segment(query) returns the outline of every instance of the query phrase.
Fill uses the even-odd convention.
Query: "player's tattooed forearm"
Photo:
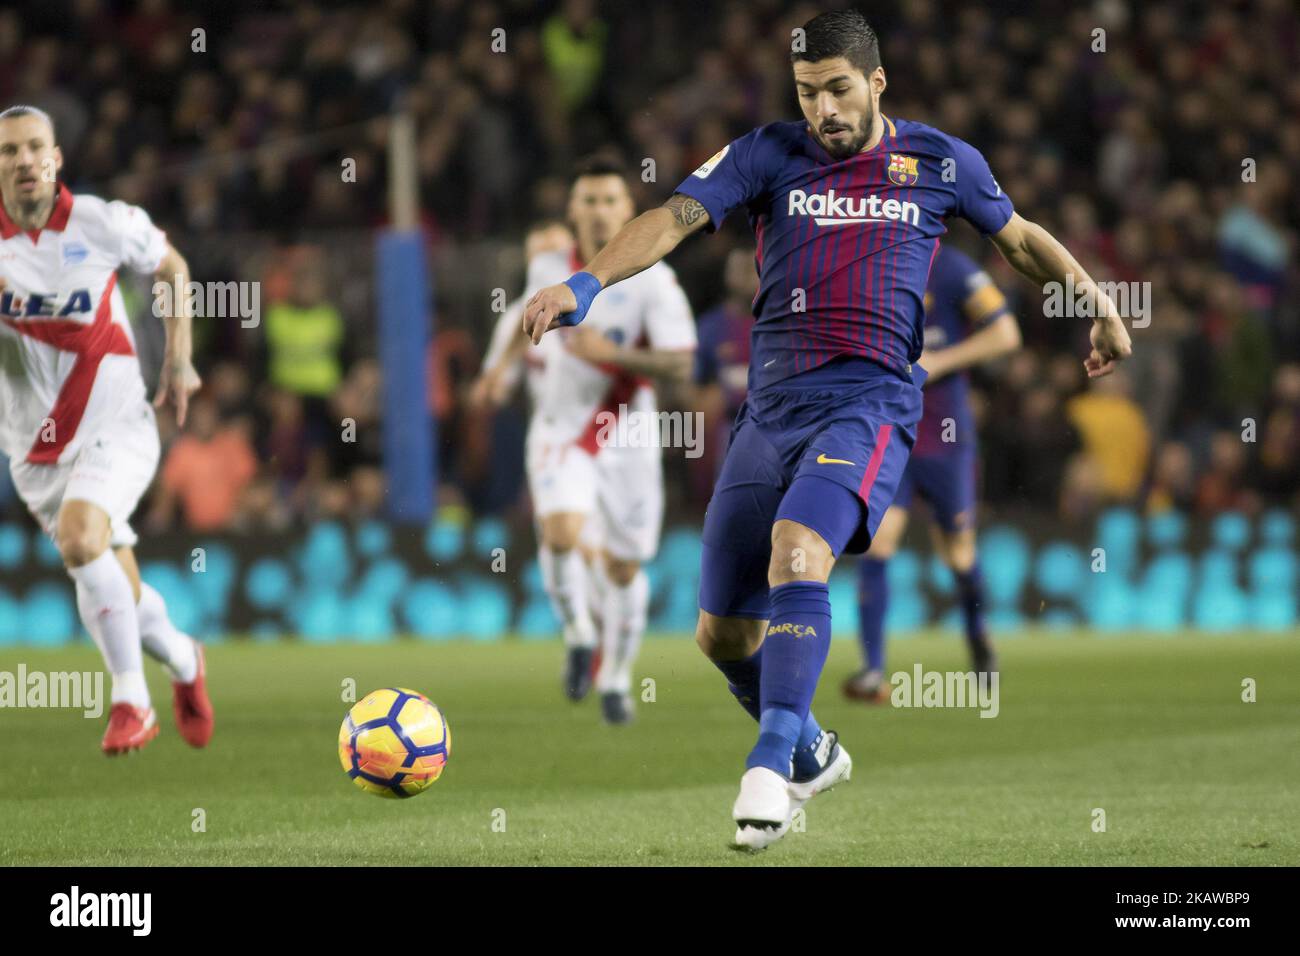
[[[665,204],[665,208],[669,210],[678,224],[684,227],[692,227],[707,215],[707,210],[699,201],[689,196],[675,192]]]

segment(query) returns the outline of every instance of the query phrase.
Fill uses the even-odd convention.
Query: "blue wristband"
[[[572,312],[559,316],[558,320],[562,325],[571,326],[579,324],[584,318],[593,300],[602,289],[600,281],[593,274],[584,271],[573,274],[565,283],[573,291],[577,302],[577,308]]]

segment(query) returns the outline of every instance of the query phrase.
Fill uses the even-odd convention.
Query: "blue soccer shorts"
[[[913,455],[908,463],[893,502],[897,506],[909,509],[915,496],[927,503],[937,524],[948,534],[972,527],[975,519],[977,454],[975,448],[963,446],[952,451],[934,455],[922,456]]]
[[[764,619],[769,617],[768,582],[772,527],[777,520],[790,519],[819,533],[835,555],[865,551],[894,495],[906,467],[921,412],[921,388],[863,359],[845,367],[858,373],[846,381],[843,368],[833,382],[801,375],[750,395],[738,414],[725,460],[705,517],[700,592],[700,609],[719,616]]]

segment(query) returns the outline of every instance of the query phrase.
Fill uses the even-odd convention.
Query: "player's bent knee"
[[[58,540],[58,547],[65,566],[71,568],[80,567],[90,563],[108,550],[107,536],[102,537],[92,534],[82,534],[65,536],[61,534]]]
[[[868,549],[867,555],[875,560],[887,561],[896,553],[907,525],[908,513],[906,509],[892,505],[885,512]]]
[[[97,507],[84,502],[69,502],[60,512],[56,536],[56,544],[66,567],[80,567],[93,561],[108,550],[110,542],[110,522],[107,514]]]
[[[604,559],[606,575],[612,583],[620,587],[626,587],[632,583],[640,569],[640,561],[620,559],[607,554]]]
[[[893,557],[897,550],[897,540],[887,540],[878,536],[872,540],[871,545],[866,554],[867,557],[881,561],[888,561]]]
[[[553,551],[561,553],[570,551],[579,545],[582,529],[586,516],[579,513],[557,513],[542,517],[540,524],[542,543]]]
[[[697,623],[696,642],[702,652],[712,660],[718,661],[746,659],[756,653],[761,645],[767,621],[742,618],[719,617],[701,609]]]
[[[974,532],[970,530],[964,530],[948,536],[944,544],[943,552],[948,567],[955,572],[962,573],[970,570],[975,563],[977,552]]]
[[[769,566],[769,584],[775,586],[797,580],[826,581],[834,564],[835,558],[830,546],[818,533],[794,521],[783,519],[774,524],[772,535],[772,551]]]

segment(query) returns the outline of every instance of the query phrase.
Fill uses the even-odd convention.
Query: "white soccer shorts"
[[[59,511],[66,500],[81,500],[89,502],[104,510],[111,519],[111,547],[132,547],[138,539],[128,520],[153,479],[159,463],[160,443],[153,409],[145,402],[88,434],[73,461],[56,464],[33,464],[23,460],[10,460],[10,471],[17,492],[47,535],[56,538]]]
[[[620,560],[648,562],[657,552],[663,517],[664,503],[661,450],[656,448],[603,447],[593,455],[575,444],[550,445],[530,440],[527,455],[527,476],[537,518],[565,512],[586,514],[597,527],[584,528],[583,540],[598,540],[605,551]]]

